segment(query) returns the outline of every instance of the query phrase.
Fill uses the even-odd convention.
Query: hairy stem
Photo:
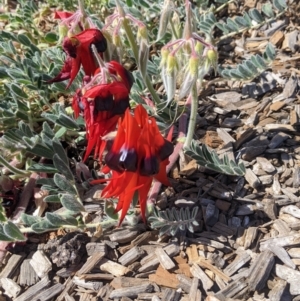
[[[195,83],[192,88],[192,90],[190,94],[191,98],[191,107],[190,118],[188,127],[187,136],[184,144],[184,148],[188,147],[191,143],[193,138],[196,124],[198,109],[198,101],[197,88],[196,83]]]
[[[139,59],[139,55],[138,46],[136,42],[131,28],[126,18],[124,18],[123,23],[123,27],[124,29],[132,51],[136,62],[138,65]],[[144,79],[146,85],[153,99],[156,104],[160,104],[162,102],[161,101],[155,90],[152,85],[151,81],[147,73]]]
[[[70,229],[74,230],[79,229],[83,229],[81,230],[88,228],[96,228],[100,226],[104,228],[106,228],[114,226],[119,222],[115,220],[105,220],[105,221],[97,223],[90,224],[86,224],[81,226],[67,225],[63,225],[56,229],[64,228],[65,229]],[[20,229],[20,231],[23,233],[35,233],[32,229],[31,227],[25,227]]]
[[[84,8],[84,0],[78,0],[78,6],[81,13],[83,17],[87,17],[87,15]]]
[[[214,8],[214,13],[216,13],[220,11],[228,5],[233,2],[235,2],[235,0],[229,0],[229,1],[223,4],[215,9]]]
[[[12,165],[7,161],[0,155],[0,164],[7,168],[10,171],[14,174],[17,175],[24,176],[28,176],[32,173],[27,171],[21,170],[17,168]]]

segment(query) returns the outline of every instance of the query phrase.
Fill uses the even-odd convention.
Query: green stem
[[[24,171],[17,168],[13,166],[0,155],[0,164],[1,164],[5,167],[10,171],[16,175],[24,176],[28,176],[32,173],[28,171]]]
[[[175,39],[175,40],[179,39],[179,38],[176,31],[174,24],[172,19],[170,19],[169,23],[171,26],[172,33]]]
[[[62,228],[75,230],[78,229],[83,229],[81,230],[88,228],[96,228],[99,226],[106,228],[116,225],[119,222],[115,220],[105,220],[105,221],[97,223],[90,224],[86,224],[81,226],[65,225],[61,225],[63,226],[56,228],[58,229]],[[25,227],[20,229],[20,231],[23,233],[34,233],[34,232],[31,227]],[[55,230],[53,229],[52,229],[48,231]]]
[[[87,15],[84,8],[84,0],[78,0],[78,6],[81,13],[83,17],[87,17]]]
[[[125,31],[126,35],[130,45],[133,52],[134,57],[137,64],[138,64],[139,60],[139,55],[138,46],[135,40],[135,38],[129,24],[127,19],[125,18],[124,17],[123,23],[123,27]],[[162,102],[161,101],[154,88],[150,79],[147,73],[144,79],[146,85],[153,99],[156,104],[160,104]]]
[[[216,13],[220,11],[228,5],[233,2],[235,2],[235,0],[231,0],[223,4],[214,10],[214,13]]]
[[[27,101],[27,106],[29,111],[28,112],[28,116],[29,126],[31,130],[33,130],[33,126],[32,113],[30,101]]]
[[[184,149],[190,146],[192,141],[195,130],[196,123],[198,110],[198,99],[196,82],[193,86],[191,93],[191,106],[190,117],[189,121],[187,134],[186,139],[184,145]]]

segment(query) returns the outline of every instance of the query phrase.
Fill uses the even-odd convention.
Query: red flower
[[[133,80],[130,72],[117,62],[113,61],[104,65],[102,70],[98,69],[93,79],[85,86],[86,91],[83,96],[79,88],[74,96],[72,105],[76,119],[82,110],[86,125],[86,135],[88,142],[87,149],[83,160],[84,162],[87,158],[95,147],[94,158],[101,158],[106,145],[106,141],[101,139],[106,135],[115,129],[119,117],[124,114],[125,110],[129,107],[129,95]],[[108,74],[111,82],[106,83]],[[92,86],[93,82],[100,82],[101,83]],[[102,78],[106,76],[106,81]]]
[[[85,74],[90,76],[93,75],[97,68],[98,68],[91,50],[91,46],[93,43],[96,47],[99,53],[101,53],[105,51],[107,47],[107,43],[105,38],[99,29],[88,29],[70,38],[66,37],[63,42],[63,50],[67,53],[67,57],[65,63],[62,68],[61,72],[54,78],[47,83],[50,83],[62,81],[66,79],[70,79],[67,88],[69,87],[75,78],[79,71],[82,64]]]
[[[54,15],[54,19],[59,19],[63,20],[67,19],[72,16],[73,16],[73,13],[68,12],[64,11],[55,11]]]
[[[111,148],[105,158],[106,164],[112,171],[112,179],[102,192],[103,197],[118,197],[119,199],[116,209],[117,212],[122,210],[120,221],[121,224],[130,206],[135,190],[139,195],[139,202],[143,219],[145,220],[146,203],[147,197],[153,178],[157,179],[165,185],[169,186],[169,182],[166,175],[166,167],[169,155],[173,152],[173,144],[162,137],[157,126],[155,119],[149,116],[144,108],[139,104],[134,112],[134,116],[130,114],[130,110],[126,110],[125,115],[123,120],[119,119],[117,135]],[[96,179],[93,183],[97,183]]]
[[[83,161],[85,161],[96,146],[94,158],[101,158],[107,142],[101,138],[115,129],[118,119],[125,111],[129,106],[129,91],[123,82],[113,82],[108,84],[102,84],[95,86],[86,92],[83,97],[84,111],[84,117],[86,124],[87,135],[88,143],[85,155]],[[89,102],[88,98],[95,98]]]

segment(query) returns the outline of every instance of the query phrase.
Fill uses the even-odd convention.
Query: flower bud
[[[169,53],[169,50],[166,48],[162,48],[161,51],[161,64],[160,62],[161,67],[165,66],[166,65]]]
[[[188,63],[188,67],[190,74],[194,77],[195,75],[196,77],[198,73],[199,61],[200,61],[199,57],[195,56],[191,56],[191,58],[190,58]]]
[[[143,39],[147,41],[148,39],[148,32],[146,27],[144,24],[140,26],[138,26],[137,37],[139,39]]]
[[[216,73],[217,68],[218,58],[218,53],[216,49],[209,49],[207,52],[206,56],[207,56],[208,63],[212,66]]]
[[[203,53],[203,48],[204,48],[202,43],[201,43],[198,41],[197,40],[195,47],[195,52],[196,50],[197,54],[202,55]]]
[[[218,58],[218,54],[216,50],[214,49],[209,49],[206,54],[207,56],[207,57],[212,64],[215,64],[217,62]]]
[[[64,38],[68,36],[68,30],[69,30],[67,26],[65,25],[59,25],[58,27],[59,39],[58,43],[60,44]]]
[[[175,56],[176,55],[170,54],[169,54],[167,58],[167,73],[171,74],[177,67],[177,60]]]
[[[112,36],[112,40],[114,45],[119,48],[122,47],[122,43],[121,36],[115,32],[114,32]]]

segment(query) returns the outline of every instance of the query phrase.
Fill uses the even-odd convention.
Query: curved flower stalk
[[[124,114],[125,110],[129,107],[129,94],[133,81],[130,73],[121,65],[117,62],[113,61],[106,63],[102,61],[100,56],[97,56],[100,66],[93,78],[89,79],[89,81],[82,90],[79,89],[73,99],[73,103],[72,104],[76,119],[82,111],[86,125],[86,135],[88,143],[85,155],[83,160],[84,162],[95,148],[94,157],[101,159],[106,145],[106,140],[103,140],[103,137],[112,131],[114,131],[120,116]],[[97,55],[97,51],[93,44],[94,51]]]
[[[205,41],[203,38],[193,31],[192,26],[193,21],[192,16],[191,5],[189,1],[186,1],[186,22],[182,38],[174,40],[162,47],[161,51],[162,61],[161,59],[162,78],[167,92],[168,102],[173,101],[177,84],[179,84],[180,88],[178,98],[179,100],[187,96],[191,91],[193,86],[197,81],[201,83],[204,76],[209,70],[212,64],[216,65],[217,55],[212,62],[212,57],[211,53],[217,54],[216,50],[213,45]]]
[[[168,186],[170,185],[166,175],[166,167],[169,161],[168,158],[173,151],[173,144],[164,138],[160,133],[155,120],[153,117],[149,117],[142,105],[138,105],[135,110],[133,115],[131,115],[129,109],[126,110],[124,118],[119,120],[117,134],[112,146],[105,157],[106,166],[105,171],[112,171],[112,178],[102,193],[103,197],[118,197],[119,199],[115,212],[122,210],[119,224],[121,224],[129,208],[135,192],[138,192],[140,208],[143,219],[146,220],[146,204],[148,192],[151,186],[152,180],[155,179]],[[98,183],[96,180],[91,183]]]
[[[106,18],[105,22],[106,22],[105,26],[102,28],[103,32],[108,33],[112,36],[112,40],[116,47],[120,49],[122,48],[122,41],[121,37],[123,32],[124,31],[131,48],[134,57],[139,70],[150,93],[155,103],[159,104],[161,101],[154,88],[153,87],[150,79],[146,72],[149,53],[148,36],[147,28],[145,24],[141,21],[132,16],[130,13],[125,12],[125,11],[119,0],[116,0],[116,8],[113,14]],[[131,25],[137,28],[137,42],[133,33]]]
[[[191,3],[187,0],[186,1],[185,5],[186,15],[186,20],[182,38],[174,40],[162,47],[161,52],[161,72],[162,78],[167,94],[167,103],[170,103],[174,99],[177,86],[180,85],[178,96],[178,101],[189,95],[191,98],[191,110],[187,136],[184,146],[188,146],[192,139],[195,128],[198,105],[198,94],[201,87],[203,78],[212,66],[216,70],[217,58],[217,51],[213,45],[205,40],[195,32],[192,29],[193,19],[191,7]]]
[[[171,0],[164,0],[164,1],[159,22],[159,26],[156,41],[158,41],[163,38],[167,30],[168,26],[171,26],[173,36],[174,36],[177,40],[180,29],[180,23],[179,19],[178,14],[176,11],[174,2]],[[172,16],[173,12],[174,14],[173,19]]]
[[[83,1],[79,0],[78,2],[79,6],[79,9],[75,12],[74,13],[63,11],[55,11],[54,18],[54,19],[58,19],[61,20],[59,24],[59,31],[60,41],[66,36],[72,36],[78,34],[82,31],[92,28],[96,28],[92,20],[86,13],[84,9]]]

